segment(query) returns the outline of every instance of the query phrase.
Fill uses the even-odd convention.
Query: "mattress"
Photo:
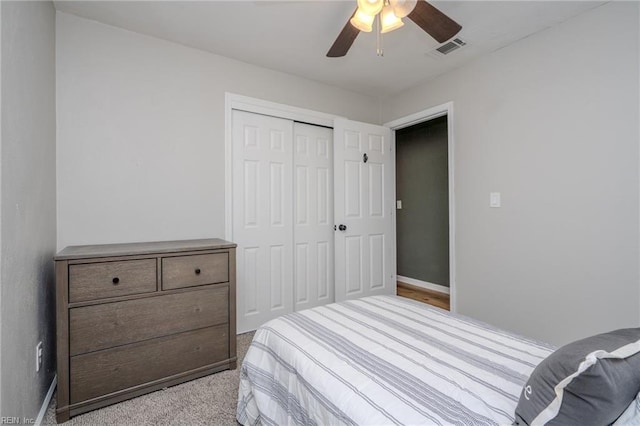
[[[535,366],[554,350],[552,346],[515,335],[469,318],[405,298],[393,296],[374,296],[315,308],[283,316],[267,323],[257,330],[241,367],[237,414],[237,420],[244,425],[277,425],[294,424],[317,425],[374,425],[453,424],[474,425],[511,424],[522,387]]]

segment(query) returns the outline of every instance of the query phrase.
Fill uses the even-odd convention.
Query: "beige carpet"
[[[126,425],[237,425],[235,418],[239,376],[239,367],[235,370],[225,371],[149,394],[71,418],[65,425],[72,426]],[[243,360],[254,333],[247,333],[237,336],[238,367]],[[43,424],[55,424],[55,394],[44,418]]]

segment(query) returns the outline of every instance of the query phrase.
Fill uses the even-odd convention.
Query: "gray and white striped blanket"
[[[243,425],[280,425],[293,424],[316,425],[374,425],[459,424],[466,425],[511,424],[522,387],[534,367],[552,351],[553,347],[514,335],[468,318],[404,298],[392,296],[374,296],[325,306],[290,314],[268,322],[257,331],[241,367],[237,419]]]

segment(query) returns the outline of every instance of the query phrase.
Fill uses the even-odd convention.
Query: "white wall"
[[[0,230],[2,237],[0,249],[1,278],[1,346],[0,369],[2,399],[0,409],[0,416],[15,416],[35,420],[55,373],[55,333],[53,259],[56,247],[55,128],[55,12],[51,2],[12,2],[4,1],[0,3],[1,17],[1,62],[2,66],[1,127]],[[38,374],[35,370],[36,348],[38,341],[44,341],[44,366]]]
[[[224,95],[225,91],[370,122],[379,120],[378,100],[304,79],[254,66],[150,37],[58,12],[57,17],[57,83],[58,249],[68,245],[224,236]]]
[[[625,327],[638,327],[640,311],[638,259],[639,173],[639,83],[638,2],[612,2],[501,50],[383,102],[385,122],[449,101],[454,101],[457,280],[458,311],[514,331],[558,344],[596,332]],[[502,209],[489,209],[489,192],[502,192]]]

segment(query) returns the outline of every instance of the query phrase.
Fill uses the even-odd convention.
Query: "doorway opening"
[[[396,205],[396,246],[398,294],[418,300],[449,310],[455,310],[453,287],[454,281],[453,198],[452,147],[450,105],[445,105],[438,111],[424,111],[422,117],[413,116],[395,123],[395,127]]]
[[[449,244],[448,155],[447,115],[410,126],[396,131],[396,200],[397,276],[399,293],[407,290],[414,295],[423,294],[422,299],[449,310]]]

